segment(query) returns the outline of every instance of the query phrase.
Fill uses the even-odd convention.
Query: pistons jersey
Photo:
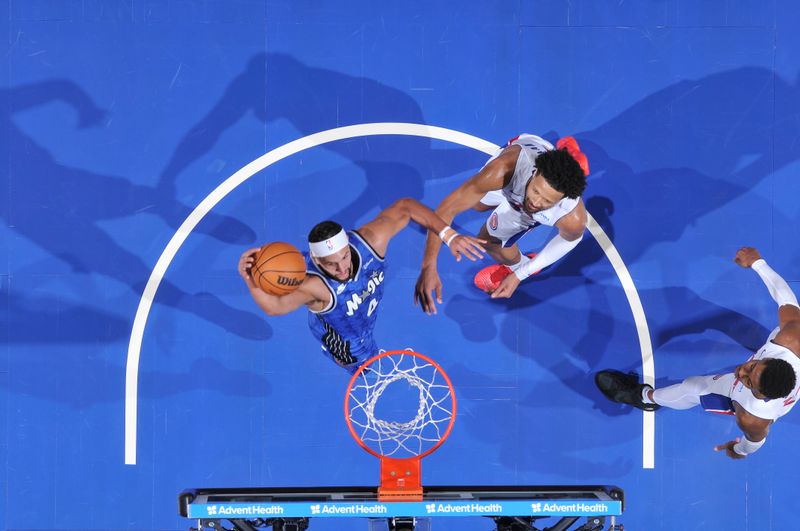
[[[777,335],[780,330],[779,326],[773,330],[767,341],[750,359],[755,360],[770,358],[782,359],[792,366],[796,375],[796,383],[794,389],[784,398],[767,400],[755,398],[751,390],[745,386],[740,380],[734,379],[730,393],[730,398],[741,405],[748,412],[760,418],[771,420],[775,420],[789,412],[794,406],[800,394],[800,358],[787,348],[772,341]]]
[[[562,217],[570,212],[577,206],[579,198],[572,198],[564,197],[552,207],[532,214],[527,213],[523,208],[526,189],[529,182],[536,170],[535,160],[542,153],[555,149],[551,143],[541,137],[530,134],[523,134],[509,141],[508,146],[519,145],[521,149],[512,178],[501,190],[503,194],[513,209],[520,213],[523,222],[530,226],[540,224],[552,226]]]
[[[378,353],[373,334],[379,304],[384,292],[384,276],[385,266],[384,259],[355,231],[348,231],[348,238],[353,261],[353,273],[349,280],[341,282],[328,276],[308,255],[306,259],[307,275],[317,276],[325,284],[331,296],[331,302],[327,307],[318,312],[309,311],[309,326],[314,336],[322,343],[323,351],[338,364],[354,372],[360,364]]]

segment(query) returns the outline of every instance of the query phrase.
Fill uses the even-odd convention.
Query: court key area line
[[[492,155],[500,146],[468,134],[441,127],[410,123],[366,123],[336,128],[305,136],[272,150],[244,166],[220,184],[195,208],[177,230],[166,246],[155,265],[142,294],[133,322],[127,354],[125,392],[125,464],[136,465],[137,451],[138,378],[142,341],[150,310],[161,282],[170,264],[185,241],[203,218],[228,194],[248,179],[269,166],[296,153],[331,142],[359,137],[383,135],[414,136],[450,142]],[[645,314],[632,278],[614,245],[596,221],[589,214],[587,227],[610,261],[621,283],[633,314],[640,345],[644,382],[653,385],[655,380],[652,348]],[[643,412],[643,468],[654,468],[654,412]]]

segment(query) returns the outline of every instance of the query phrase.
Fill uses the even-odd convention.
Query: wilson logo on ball
[[[279,285],[294,286],[299,286],[303,281],[296,278],[291,278],[283,276],[278,276],[277,282]]]

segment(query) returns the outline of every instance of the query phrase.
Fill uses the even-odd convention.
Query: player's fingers
[[[486,249],[482,245],[488,243],[484,240],[473,239],[472,243],[473,247],[477,248],[478,249],[482,252],[486,252]]]
[[[465,257],[471,259],[469,252],[469,248],[466,246],[459,246],[455,251],[456,261],[460,261],[462,257]]]
[[[420,297],[421,297],[422,308],[424,312],[428,315],[432,315],[432,302],[430,293],[428,289],[424,289],[421,293]]]
[[[421,289],[419,296],[421,307],[424,313],[430,314],[430,297],[428,293],[427,289]]]
[[[475,254],[476,258],[481,259],[485,256],[486,251],[485,250],[482,246],[476,244],[472,249],[473,253]]]
[[[474,244],[470,242],[462,251],[465,256],[472,261],[474,261],[480,257],[479,251],[475,248]]]
[[[430,297],[427,297],[424,306],[424,311],[426,315],[433,315],[435,312],[435,307]]]
[[[487,243],[485,242],[487,241],[472,237],[467,237],[466,239],[467,245],[478,248],[483,249],[482,244],[483,244]]]

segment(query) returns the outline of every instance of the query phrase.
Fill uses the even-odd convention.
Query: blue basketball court
[[[794,411],[774,424],[764,448],[744,461],[732,461],[712,448],[741,434],[732,418],[696,410],[647,413],[607,401],[594,385],[594,372],[609,367],[637,372],[663,386],[690,376],[725,372],[746,360],[777,324],[776,306],[757,274],[732,263],[741,245],[754,246],[800,294],[800,33],[800,8],[790,0],[738,0],[403,2],[283,0],[0,0],[0,114],[0,464],[0,528],[12,530],[184,530],[193,523],[177,514],[177,495],[186,488],[375,486],[379,462],[353,442],[341,413],[349,375],[323,356],[302,311],[269,318],[255,305],[235,268],[244,249],[279,240],[304,248],[309,228],[327,218],[357,229],[399,198],[412,197],[432,207],[479,169],[495,147],[526,131],[547,139],[576,136],[592,165],[584,200],[591,219],[582,243],[561,262],[522,284],[510,300],[493,300],[473,286],[472,277],[484,265],[439,254],[445,299],[433,317],[412,304],[426,234],[412,225],[392,240],[375,338],[384,350],[412,348],[436,360],[451,378],[459,405],[450,439],[422,462],[423,485],[616,485],[625,491],[624,527],[634,530],[786,530],[797,526],[793,496],[800,472],[794,461],[800,414]],[[364,529],[363,519],[314,519],[311,530]],[[487,215],[471,211],[455,219],[457,229],[476,235]],[[523,251],[537,251],[554,233],[541,226],[520,241]],[[490,530],[490,519],[459,519],[459,529]],[[434,520],[444,530],[456,520]]]

